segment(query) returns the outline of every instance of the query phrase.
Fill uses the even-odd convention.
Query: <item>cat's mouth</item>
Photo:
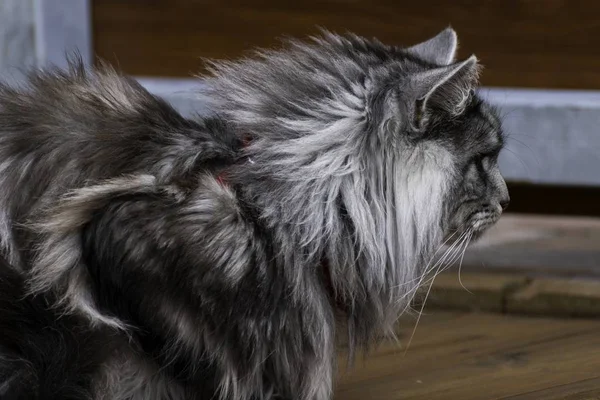
[[[502,208],[499,206],[495,207],[485,207],[470,214],[467,218],[452,224],[451,228],[444,239],[449,242],[453,242],[459,238],[468,236],[470,242],[476,241],[490,228],[497,223],[502,214]]]
[[[475,214],[469,223],[470,227],[474,234],[478,234],[480,236],[491,227],[496,224],[500,217],[502,213],[501,211],[493,212],[486,211]]]

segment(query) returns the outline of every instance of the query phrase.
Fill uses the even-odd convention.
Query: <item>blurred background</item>
[[[77,49],[90,65],[102,59],[140,80],[148,89],[168,99],[183,112],[203,110],[202,100],[193,91],[203,82],[192,77],[203,72],[202,58],[237,58],[256,46],[274,46],[282,36],[304,37],[318,32],[318,26],[340,33],[348,31],[392,44],[409,46],[432,37],[450,24],[458,33],[461,59],[475,53],[484,65],[481,94],[499,108],[509,140],[499,160],[513,199],[507,213],[489,235],[466,251],[459,281],[456,267],[438,277],[427,306],[460,312],[477,310],[499,314],[553,318],[600,317],[600,197],[600,3],[580,0],[482,0],[478,1],[322,0],[287,1],[281,0],[0,0],[0,76],[17,82],[28,68],[53,64],[64,65],[66,52]],[[499,375],[520,364],[522,358],[497,350],[508,358],[490,356],[477,364],[482,368],[499,363]],[[528,328],[500,327],[491,319],[482,324],[475,319],[473,330],[488,323],[504,332],[525,332]],[[514,377],[527,377],[525,386],[537,380],[517,368]],[[369,398],[357,388],[343,398]],[[555,325],[545,320],[546,326],[561,331],[572,325]],[[457,393],[454,398],[480,398]],[[458,360],[457,354],[448,353],[449,359]],[[442,324],[430,330],[445,329]]]

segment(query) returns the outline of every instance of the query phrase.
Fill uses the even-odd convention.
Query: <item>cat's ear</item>
[[[434,37],[426,41],[408,48],[406,50],[410,53],[430,63],[440,65],[450,65],[455,59],[456,53],[458,45],[457,34],[452,28],[448,27]]]
[[[472,55],[469,59],[443,67],[436,68],[416,74],[411,79],[411,97],[414,101],[412,124],[415,131],[422,131],[426,125],[429,115],[433,112],[443,112],[455,116],[461,114],[472,92],[477,86],[479,68],[478,59]]]

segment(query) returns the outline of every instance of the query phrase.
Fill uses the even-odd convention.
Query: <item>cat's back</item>
[[[67,70],[54,69],[32,73],[26,82],[18,86],[0,84],[0,246],[5,249],[14,245],[11,232],[15,224],[20,224],[35,218],[35,212],[50,206],[67,193],[75,189],[109,179],[126,175],[151,174],[161,181],[179,180],[204,168],[210,168],[211,163],[226,162],[235,155],[235,138],[219,120],[191,120],[183,117],[163,100],[151,94],[134,80],[116,73],[113,69],[105,67],[94,71],[86,70],[81,62],[74,61]]]

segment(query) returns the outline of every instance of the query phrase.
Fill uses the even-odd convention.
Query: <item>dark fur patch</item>
[[[93,397],[95,381],[99,380],[104,364],[123,346],[123,342],[107,329],[91,329],[86,320],[76,315],[62,315],[52,308],[54,300],[50,294],[33,296],[26,294],[24,278],[2,258],[0,261],[0,398],[7,400],[19,399],[78,400]]]

